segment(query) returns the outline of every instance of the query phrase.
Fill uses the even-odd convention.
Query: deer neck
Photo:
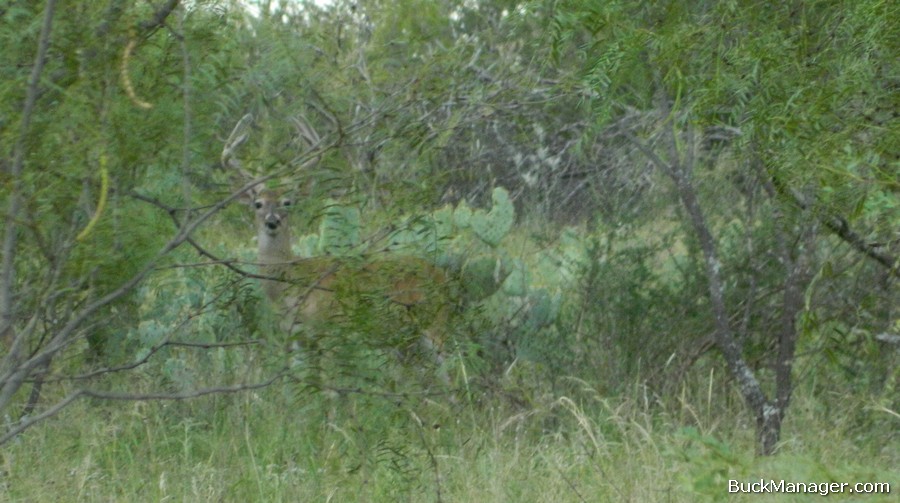
[[[260,273],[266,276],[286,279],[290,263],[295,259],[291,249],[291,236],[288,228],[281,228],[277,234],[271,234],[262,228],[258,233],[258,258],[260,265]],[[266,294],[271,300],[277,300],[287,285],[284,281],[272,280],[263,280],[263,287]]]
[[[289,229],[285,228],[280,230],[275,235],[271,234],[264,229],[260,230],[258,234],[258,254],[260,263],[266,265],[282,264],[293,260],[294,258],[291,248],[291,238]]]

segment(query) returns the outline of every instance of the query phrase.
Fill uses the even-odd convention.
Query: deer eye
[[[290,199],[286,199],[282,201],[282,206],[284,207],[288,207],[292,205],[292,201]]]
[[[254,207],[257,209],[261,209],[263,206],[263,202],[258,200],[254,202]]]

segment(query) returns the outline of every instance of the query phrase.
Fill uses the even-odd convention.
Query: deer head
[[[251,207],[255,214],[255,225],[257,233],[260,263],[267,264],[290,261],[294,259],[291,249],[292,236],[289,219],[291,207],[294,202],[288,191],[267,189],[262,182],[249,186],[241,195],[240,199]],[[225,143],[221,157],[222,166],[229,172],[235,186],[243,186],[258,178],[247,171],[235,153],[248,138],[253,120],[252,114],[246,114],[237,123]],[[321,142],[319,135],[304,118],[291,118],[300,137],[310,149],[317,147]],[[317,162],[321,156],[315,156],[302,162],[300,167],[306,167]]]

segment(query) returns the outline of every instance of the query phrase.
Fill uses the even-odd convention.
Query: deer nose
[[[273,215],[268,215],[265,220],[265,226],[270,230],[276,230],[280,224],[280,220],[277,216]]]

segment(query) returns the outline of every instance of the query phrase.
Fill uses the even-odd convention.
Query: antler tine
[[[244,177],[248,179],[253,179],[253,176],[243,168],[241,161],[234,156],[235,151],[246,141],[250,133],[248,130],[254,119],[252,113],[247,113],[237,122],[233,130],[226,141],[221,156],[222,167],[234,169]]]
[[[321,138],[302,113],[299,117],[292,117],[291,119],[301,137],[305,140],[310,148],[314,148],[321,142]]]
[[[290,119],[294,125],[300,137],[304,139],[307,145],[310,150],[316,149],[321,144],[321,138],[317,132],[312,126],[306,118],[306,117],[301,114],[298,116]],[[317,155],[301,164],[304,167],[317,163],[321,159],[321,155]]]

